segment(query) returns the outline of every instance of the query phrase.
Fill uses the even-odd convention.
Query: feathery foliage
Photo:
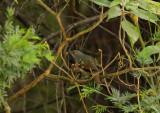
[[[85,85],[81,86],[84,88],[82,88],[82,92],[81,97],[84,98],[88,97],[92,94],[95,93],[102,94],[104,93],[99,92],[103,89],[102,88],[99,83],[98,85],[97,83],[97,86],[94,82],[93,84],[88,85],[90,86]]]
[[[43,44],[43,42],[40,42],[39,44],[40,37],[39,37],[35,34],[35,30],[31,27],[28,29],[19,28],[19,26],[14,26],[12,21],[14,13],[14,9],[10,8],[7,8],[7,14],[6,12],[7,19],[3,28],[1,25],[0,30],[0,41],[1,39],[0,46],[0,102],[4,105],[2,106],[7,106],[7,103],[4,98],[7,94],[4,89],[7,87],[9,88],[14,81],[15,80],[19,77],[19,78],[23,78],[26,74],[29,71],[33,71],[31,70],[37,66],[41,67],[40,66],[40,62],[43,57],[45,57],[49,60],[51,60],[55,57],[51,56],[51,52],[49,49],[48,44]],[[1,108],[1,103],[0,106]]]
[[[99,105],[95,105],[97,106],[92,106],[92,109],[96,111],[96,113],[101,113],[107,110],[108,107],[107,106]]]

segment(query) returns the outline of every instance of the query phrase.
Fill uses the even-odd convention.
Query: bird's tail
[[[93,73],[97,75],[94,75],[94,81],[99,84],[101,83],[99,76],[99,73],[95,72],[97,73]]]

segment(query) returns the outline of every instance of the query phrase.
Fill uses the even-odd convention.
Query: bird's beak
[[[71,55],[73,55],[73,51],[71,51],[67,52]]]
[[[73,55],[73,51],[69,51],[65,53],[68,55]]]

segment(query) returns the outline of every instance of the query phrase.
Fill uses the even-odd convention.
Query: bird
[[[82,65],[80,66],[85,70],[89,70],[93,72],[95,74],[96,73],[95,77],[94,75],[94,80],[95,82],[100,84],[101,82],[99,78],[98,70],[99,72],[99,70],[95,62],[94,58],[89,55],[85,54],[80,51],[76,50],[72,50],[74,51],[69,51],[69,53],[73,58],[76,64]]]

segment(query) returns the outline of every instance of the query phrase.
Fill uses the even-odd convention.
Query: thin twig
[[[64,70],[64,69],[59,66],[54,62],[52,62],[55,66],[61,70],[67,75],[68,75],[68,77],[72,79],[72,78],[69,73]]]
[[[66,30],[64,31],[68,31],[72,29],[80,26],[85,25],[89,23],[93,22],[99,19],[100,15],[96,15],[98,16],[92,16],[94,17],[87,18],[83,20],[81,20],[72,24],[67,25],[64,29]],[[49,40],[58,35],[61,33],[60,30],[58,30],[52,33],[46,37],[46,40]]]
[[[118,77],[119,81],[125,85],[131,87],[136,87],[134,88],[139,89],[134,85],[136,84],[128,84],[123,81],[123,79],[122,81],[118,75]]]
[[[96,23],[87,29],[81,32],[80,32],[72,37],[67,39],[67,41],[71,41],[84,34],[92,30],[96,27],[102,22],[105,17],[106,19],[107,14],[108,16],[109,10],[108,10],[104,13],[105,14],[101,13],[100,18]]]
[[[56,16],[56,13],[52,10],[45,4],[40,0],[37,0],[42,6],[52,14],[55,16]]]
[[[84,101],[81,95],[81,92],[79,87],[77,83],[75,83],[76,86],[78,90],[78,92],[80,96],[80,98],[82,102],[84,108],[86,112],[87,113],[88,113],[88,111]],[[77,78],[74,76],[73,71],[72,74],[74,78],[75,79]]]
[[[103,66],[103,64],[102,59],[103,61],[102,57],[103,58],[102,54],[103,56],[102,51],[100,48],[99,50],[101,54],[101,62],[100,66],[101,64],[101,68],[104,76],[104,74],[105,74]],[[107,89],[107,90],[112,97],[112,94],[109,88],[109,84],[108,86],[106,78],[103,78],[103,79],[105,83],[105,85],[104,85]],[[103,85],[103,84],[102,83],[102,85]]]
[[[139,91],[138,89],[137,92],[137,99],[139,107],[140,113],[143,113],[140,102],[140,96]],[[137,85],[137,86],[139,90],[139,81],[140,77],[141,76],[137,77],[138,82]]]
[[[63,57],[63,56],[61,52],[61,57],[64,63],[65,66],[69,71],[70,69],[67,65]]]
[[[68,0],[64,7],[63,7],[59,13],[60,16],[63,11],[67,6],[70,1],[71,0]]]
[[[125,53],[129,60],[130,66],[130,68],[134,68],[132,66],[132,61],[129,54],[128,53],[127,49],[126,49],[121,37],[121,32],[122,28],[121,30],[122,26],[121,24],[123,17],[121,16],[120,20],[119,33],[119,40]],[[125,36],[125,32],[123,30],[123,39]]]
[[[102,11],[99,21],[98,21],[92,26],[85,30],[70,38],[69,37],[67,41],[67,39],[65,31],[62,24],[59,16],[61,15],[57,14],[53,11],[40,0],[37,0],[42,6],[52,14],[55,16],[56,16],[58,22],[63,33],[63,35],[66,40],[63,41],[58,49],[53,62],[56,62],[59,55],[62,51],[62,50],[66,44],[70,41],[74,40],[75,39],[79,36],[84,34],[92,30],[99,25],[108,14],[108,11],[103,14],[103,11]],[[9,98],[8,103],[10,104],[17,98],[21,95],[25,93],[35,86],[43,79],[44,79],[44,78],[49,76],[53,66],[54,66],[54,63],[51,63],[46,71],[42,74],[36,79],[34,80],[29,84],[20,90]]]

